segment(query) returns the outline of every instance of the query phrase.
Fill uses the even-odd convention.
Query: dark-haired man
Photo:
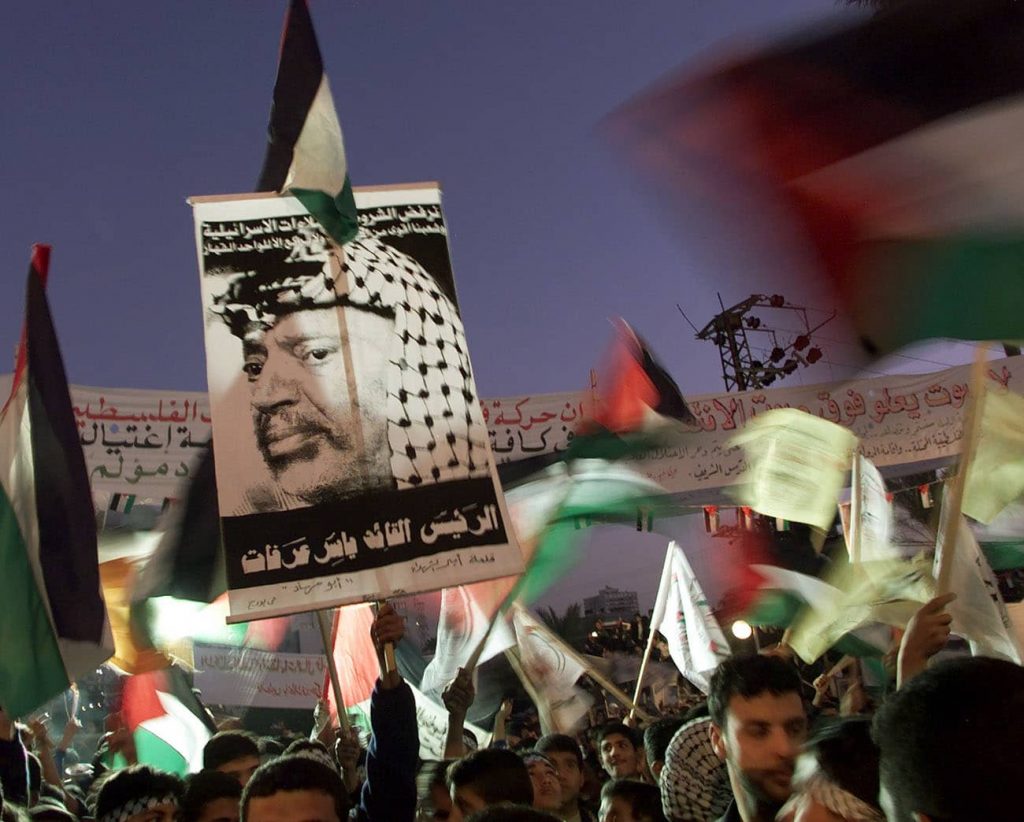
[[[1007,661],[978,657],[946,660],[922,672],[883,703],[874,720],[873,736],[880,749],[881,804],[890,822],[963,822],[1014,818],[1019,811],[1024,774],[1024,668]]]
[[[729,657],[719,664],[711,678],[708,702],[711,719],[711,742],[717,756],[726,762],[734,800],[720,822],[769,822],[789,797],[796,758],[807,733],[808,724],[803,701],[799,676],[791,664],[777,657],[762,655]]]
[[[242,822],[345,822],[349,813],[349,801],[339,774],[319,759],[301,753],[280,757],[259,768],[243,791],[240,810]]]
[[[243,791],[237,779],[228,774],[213,770],[205,770],[187,777],[180,805],[178,822],[239,822],[239,801]]]
[[[245,731],[229,730],[217,733],[208,740],[203,750],[203,769],[215,770],[235,778],[243,789],[260,764],[260,755],[257,739]]]
[[[580,805],[580,795],[585,780],[583,757],[579,746],[573,738],[564,734],[548,734],[539,739],[533,749],[543,754],[551,761],[555,768],[561,788],[562,803],[559,812],[560,817],[567,822],[592,822],[593,816]]]
[[[488,807],[504,803],[530,805],[533,801],[533,787],[527,767],[517,754],[504,749],[489,748],[473,752],[452,765],[448,775],[448,782],[453,804],[453,810],[448,822],[460,822],[469,815]]]
[[[612,722],[602,726],[598,732],[596,742],[604,770],[612,779],[640,779],[642,769],[641,754],[633,731],[625,724]]]
[[[176,822],[183,787],[182,782],[177,776],[143,765],[135,765],[111,773],[103,782],[98,792],[95,805],[95,819],[99,822]]]
[[[659,719],[647,727],[644,732],[644,750],[648,768],[655,781],[659,780],[664,765],[665,753],[674,735],[682,726],[684,721],[682,717],[672,716]]]

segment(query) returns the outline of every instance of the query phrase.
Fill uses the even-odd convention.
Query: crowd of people
[[[785,646],[729,657],[713,672],[707,697],[683,710],[643,723],[628,717],[577,733],[508,734],[509,701],[498,712],[491,744],[477,749],[462,728],[473,694],[472,676],[463,671],[443,694],[450,719],[443,760],[421,761],[414,694],[408,684],[383,664],[371,701],[371,733],[364,751],[357,733],[329,728],[316,739],[299,738],[287,744],[238,729],[220,730],[205,743],[200,770],[183,779],[142,763],[110,768],[115,732],[102,740],[93,767],[67,766],[74,721],[55,746],[42,719],[22,724],[0,712],[0,776],[3,822],[342,822],[348,818],[368,822],[551,822],[654,822],[695,820],[817,822],[824,820],[961,822],[1013,818],[1024,773],[1024,668],[1002,660],[963,656],[934,661],[950,634],[945,596],[922,607],[898,645],[896,678],[872,717],[867,702],[847,700],[838,712],[821,696],[853,665],[839,664],[809,687]],[[381,608],[371,634],[378,648],[403,638],[404,621],[391,607]],[[848,676],[847,692],[860,684]]]

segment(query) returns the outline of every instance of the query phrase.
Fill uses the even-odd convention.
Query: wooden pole
[[[333,647],[331,641],[331,629],[327,622],[326,612],[319,609],[316,613],[328,667],[329,674],[336,705],[339,722],[341,727],[347,735],[350,730],[350,724],[341,687],[333,652]]]
[[[861,522],[863,502],[859,446],[853,454],[851,477],[851,500],[849,522],[849,532],[847,536],[847,546],[851,565],[857,565],[861,560]]]
[[[383,644],[381,652],[382,658],[383,672],[385,675],[398,672],[394,643],[389,642]],[[386,602],[382,600],[374,603],[373,608],[375,616],[379,613],[380,608],[384,606]]]
[[[961,516],[961,510],[967,473],[974,454],[981,414],[981,405],[985,384],[987,361],[987,346],[977,345],[970,378],[969,396],[965,413],[963,446],[957,471],[942,502],[945,525],[940,538],[942,549],[936,587],[936,597],[949,592],[953,558]]]
[[[633,702],[638,704],[640,697],[644,678],[648,664],[653,648],[656,632],[652,623],[649,629],[649,637],[646,646],[644,655],[639,668],[636,686],[634,691]],[[635,706],[630,711],[630,716],[634,716]]]

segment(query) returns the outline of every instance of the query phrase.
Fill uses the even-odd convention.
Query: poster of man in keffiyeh
[[[333,244],[295,198],[263,195],[194,198],[217,484],[232,618],[245,620],[428,590],[518,573],[523,567],[500,493],[457,303],[437,185],[357,189],[360,235],[342,247]]]

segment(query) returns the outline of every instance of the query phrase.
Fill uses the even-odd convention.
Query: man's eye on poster
[[[213,434],[232,618],[252,618],[353,602],[518,573],[523,568],[497,481],[455,294],[439,190],[432,186],[356,191],[361,233],[342,248],[329,243],[314,219],[295,198],[258,195],[193,199],[201,276]]]

